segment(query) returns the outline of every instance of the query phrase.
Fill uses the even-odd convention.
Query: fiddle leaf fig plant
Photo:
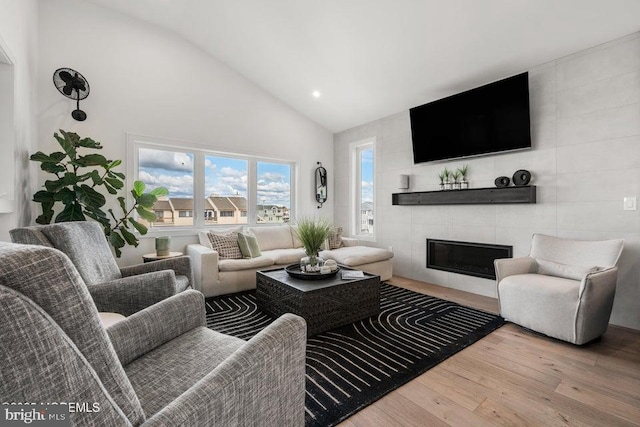
[[[101,189],[114,196],[124,187],[125,174],[113,170],[122,164],[121,160],[109,160],[101,154],[83,152],[87,150],[99,150],[103,148],[100,143],[90,138],[82,138],[76,133],[60,130],[60,134],[54,132],[54,137],[62,149],[47,155],[40,151],[30,156],[30,160],[40,163],[40,169],[55,176],[45,181],[43,189],[34,194],[33,201],[41,204],[42,212],[36,219],[37,224],[46,224],[75,221],[94,220],[101,224],[108,241],[114,249],[117,257],[121,256],[121,250],[126,244],[138,247],[139,239],[132,231],[136,230],[143,236],[149,231],[146,226],[135,219],[134,212],[149,223],[155,221],[156,217],[152,209],[158,197],[168,195],[167,189],[162,187],[156,188],[149,192],[145,192],[145,184],[139,180],[135,182],[131,191],[134,203],[131,207],[127,207],[125,198],[121,196],[116,198],[122,212],[117,215],[111,208],[103,210],[107,200]],[[54,218],[55,208],[57,204],[62,204],[62,209]]]

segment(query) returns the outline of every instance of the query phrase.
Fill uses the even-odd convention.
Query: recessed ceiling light
[[[321,95],[320,91],[316,90],[315,89],[312,93],[312,96],[316,98],[319,98]]]

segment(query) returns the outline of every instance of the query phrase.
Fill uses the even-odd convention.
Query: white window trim
[[[248,185],[247,192],[248,207],[247,212],[247,223],[237,225],[256,227],[273,225],[275,224],[258,224],[255,219],[257,201],[257,162],[263,162],[290,165],[290,217],[295,218],[297,193],[298,165],[295,160],[238,152],[227,152],[213,149],[206,145],[126,133],[128,162],[125,188],[130,189],[138,178],[138,149],[143,148],[188,153],[194,153],[194,194],[204,194],[205,184],[205,156],[215,156],[248,160],[247,181]],[[193,225],[150,228],[147,236],[167,235],[176,236],[191,236],[203,229],[228,228],[233,225],[228,224],[206,225],[204,221],[204,197],[194,197]],[[133,196],[127,190],[126,199],[129,206],[133,205]]]
[[[378,158],[376,149],[377,141],[377,137],[372,137],[366,139],[350,143],[349,145],[350,161],[350,205],[350,220],[351,236],[356,237],[360,240],[375,242],[377,229],[376,222],[377,202],[376,204],[377,182]],[[373,200],[374,230],[374,234],[360,234],[360,225],[361,219],[359,195],[361,192],[361,177],[358,150],[369,145],[373,150],[373,157],[374,161],[373,170]]]

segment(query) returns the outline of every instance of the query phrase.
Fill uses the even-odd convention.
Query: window
[[[138,163],[137,179],[143,181],[146,185],[146,192],[161,185],[169,190],[169,196],[161,198],[152,208],[158,217],[157,221],[148,225],[152,227],[161,226],[193,225],[194,163],[194,153],[146,148],[141,147],[138,151]],[[160,211],[163,215],[157,215]]]
[[[295,162],[260,158],[243,154],[214,152],[200,147],[192,147],[168,145],[166,141],[128,135],[130,163],[129,176],[144,182],[149,190],[159,186],[167,187],[169,195],[157,201],[153,208],[159,219],[150,225],[151,231],[155,227],[175,227],[186,226],[197,227],[236,224],[281,223],[289,222],[294,204],[295,184]]]
[[[357,142],[350,145],[352,161],[351,163],[352,203],[352,214],[353,234],[365,238],[375,238],[374,220],[375,216],[375,138]]]
[[[257,207],[256,218],[256,222],[261,223],[288,223],[290,219],[291,195],[291,164],[276,163],[257,161],[257,195],[259,203]]]

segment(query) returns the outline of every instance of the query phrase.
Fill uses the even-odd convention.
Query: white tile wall
[[[348,163],[339,160],[348,156],[348,143],[373,136],[378,139],[377,246],[394,248],[394,274],[495,297],[495,284],[491,281],[426,268],[426,237],[514,245],[514,257],[527,255],[532,233],[542,233],[577,239],[597,239],[624,238],[627,243],[619,264],[619,280],[611,323],[640,329],[640,211],[623,211],[622,199],[626,196],[640,197],[640,32],[627,37],[530,69],[530,82],[532,150],[457,161],[413,165],[409,115],[406,111],[334,135],[336,169],[348,168]],[[502,175],[511,176],[518,168],[532,171],[534,185],[538,186],[537,205],[462,206],[391,206],[391,194],[397,191],[398,174],[411,174],[411,191],[428,191],[438,189],[438,173],[444,166],[455,169],[465,163],[469,165],[471,188],[491,187],[495,178]],[[348,197],[348,170],[335,173],[336,198]],[[336,223],[347,224],[349,216],[348,201],[336,200]]]

